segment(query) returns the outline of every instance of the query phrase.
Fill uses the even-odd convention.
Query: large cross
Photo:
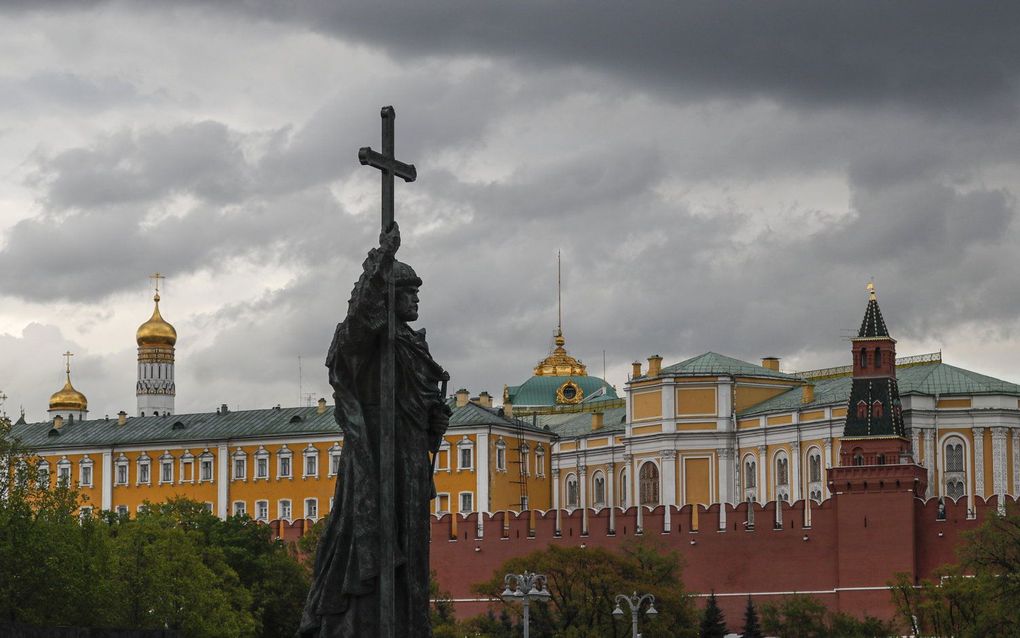
[[[166,278],[158,271],[148,277],[153,280],[154,280],[155,292],[158,296],[159,290],[160,280],[164,280]]]
[[[75,355],[69,351],[67,351],[61,356],[64,356],[66,360],[66,371],[68,375],[70,370],[69,366],[70,358]]]
[[[396,326],[395,307],[395,285],[391,276],[392,262],[383,265],[384,280],[387,284],[387,325],[383,342],[380,381],[379,478],[380,499],[379,535],[380,545],[379,588],[380,638],[395,638],[395,589],[394,582],[396,537],[394,457],[395,449],[395,360],[394,347]],[[382,128],[382,154],[363,146],[358,153],[360,163],[379,169],[382,173],[381,228],[384,233],[392,228],[394,221],[394,176],[400,176],[406,183],[416,180],[416,167],[396,160],[394,156],[394,127],[395,111],[391,105],[381,108]]]

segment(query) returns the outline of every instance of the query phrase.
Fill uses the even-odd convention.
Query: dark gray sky
[[[357,147],[379,144],[379,106],[397,107],[397,155],[418,166],[419,182],[397,186],[398,218],[405,234],[401,256],[423,276],[421,325],[428,328],[434,355],[453,373],[453,386],[500,394],[504,383],[520,383],[549,348],[556,321],[556,252],[564,254],[564,328],[570,350],[600,374],[605,350],[610,382],[623,385],[630,361],[660,352],[669,363],[710,349],[750,360],[776,354],[790,370],[849,363],[844,336],[858,325],[866,302],[865,283],[874,276],[884,313],[903,355],[943,349],[945,361],[1020,382],[1020,289],[1016,192],[1020,189],[1020,10],[1015,5],[924,2],[623,3],[335,2],[246,2],[188,2],[0,3],[0,383],[13,413],[21,403],[37,419],[61,381],[61,351],[74,350],[74,377],[96,416],[134,408],[134,329],[152,312],[147,273],[167,273],[163,310],[178,329],[178,412],[299,403],[298,356],[302,356],[305,392],[326,394],[323,355],[378,226],[378,174],[357,164]]]

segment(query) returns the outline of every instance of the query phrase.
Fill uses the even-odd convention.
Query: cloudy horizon
[[[951,2],[586,3],[348,2],[297,1],[285,10],[268,1],[142,3],[0,2],[0,362],[7,413],[42,420],[49,395],[63,384],[63,351],[71,349],[74,385],[88,396],[92,418],[135,409],[135,330],[152,312],[150,272],[166,273],[161,310],[178,331],[176,412],[261,408],[329,395],[322,360],[366,253],[378,236],[378,174],[357,164],[358,147],[379,145],[379,107],[396,107],[396,156],[417,166],[418,182],[396,185],[397,216],[404,238],[399,255],[423,277],[421,319],[435,358],[452,373],[451,386],[500,395],[504,384],[520,384],[549,351],[556,324],[556,254],[563,253],[563,317],[567,348],[595,373],[622,389],[631,362],[661,353],[667,364],[710,350],[751,361],[778,355],[787,371],[850,364],[847,336],[860,324],[871,278],[901,357],[941,350],[945,362],[1020,384],[1020,259],[1016,196],[1020,188],[1020,7],[1005,3],[974,8]]]

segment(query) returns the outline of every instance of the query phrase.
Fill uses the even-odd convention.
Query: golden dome
[[[64,387],[56,393],[52,394],[49,403],[49,410],[60,410],[83,411],[87,410],[87,399],[84,394],[78,391],[72,386],[68,372]]]
[[[136,339],[138,346],[175,346],[177,335],[175,328],[161,317],[159,307],[160,296],[157,291],[154,297],[155,306],[151,318],[137,328]]]
[[[568,354],[564,347],[565,341],[561,330],[557,330],[555,341],[556,346],[551,354],[538,364],[534,370],[534,376],[587,376],[586,366],[578,360]]]

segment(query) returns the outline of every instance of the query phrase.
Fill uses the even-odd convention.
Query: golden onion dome
[[[49,403],[49,410],[60,410],[83,411],[87,410],[87,399],[85,395],[75,389],[71,383],[68,371],[64,387],[56,393],[52,394]]]
[[[175,328],[161,317],[159,306],[160,297],[157,292],[154,297],[155,306],[151,318],[140,326],[136,332],[136,339],[138,346],[175,346],[177,335]]]
[[[586,366],[582,362],[568,354],[565,348],[565,340],[562,334],[562,330],[558,329],[555,338],[555,347],[550,355],[538,364],[534,369],[533,376],[587,376]]]

